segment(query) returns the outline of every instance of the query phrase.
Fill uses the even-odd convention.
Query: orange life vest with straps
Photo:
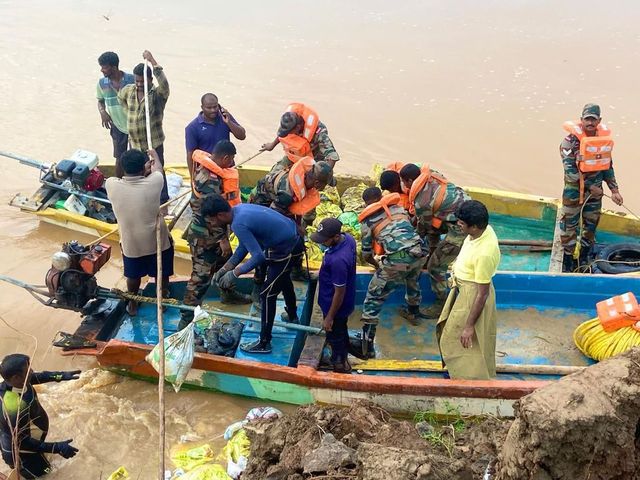
[[[241,203],[239,179],[239,171],[235,168],[223,168],[216,164],[209,153],[201,150],[195,150],[192,155],[193,162],[203,167],[216,175],[222,179],[222,187],[223,191],[222,195],[232,207]],[[197,199],[202,197],[195,187],[194,180],[195,173],[191,178],[192,184],[192,190]]]
[[[304,128],[301,135],[291,133],[283,137],[278,137],[280,143],[283,147],[285,153],[290,160],[295,163],[301,158],[312,154],[312,150],[310,144],[318,128],[319,120],[317,113],[309,107],[301,103],[292,103],[287,107],[286,112],[293,112],[300,116],[304,121]]]
[[[274,180],[274,184],[277,185],[283,176],[286,175],[295,200],[288,208],[293,215],[302,216],[312,210],[320,204],[321,200],[320,194],[318,190],[314,188],[307,189],[305,182],[305,174],[313,168],[315,162],[312,157],[305,157],[298,160],[288,171],[284,171],[277,175]]]
[[[580,142],[580,149],[576,159],[577,165],[580,172],[585,173],[608,170],[610,168],[614,143],[611,130],[605,125],[600,123],[597,128],[597,136],[587,136],[580,123],[581,122],[566,121],[563,125],[564,130],[576,136]]]
[[[399,192],[401,205],[408,211],[410,210],[410,205],[408,192],[401,181],[401,186],[402,192]],[[405,164],[401,162],[391,162],[386,166],[385,170],[393,171],[399,174],[401,170]]]
[[[374,214],[375,214],[382,210],[386,213],[386,217],[377,223],[372,230],[372,234],[373,240],[372,244],[373,250],[376,255],[383,255],[385,252],[383,246],[377,241],[377,237],[382,230],[393,221],[405,219],[408,220],[406,213],[392,214],[389,209],[389,206],[395,205],[399,205],[401,201],[401,196],[397,193],[389,193],[391,194],[384,195],[380,201],[368,205],[358,216],[358,221],[361,223],[367,218]]]
[[[429,166],[425,164],[421,168],[421,173],[413,182],[409,192],[409,197],[410,213],[415,216],[415,200],[417,196],[423,189],[429,180],[433,179],[440,184],[440,188],[435,199],[433,204],[431,225],[435,228],[440,228],[442,224],[442,220],[436,217],[435,214],[439,209],[446,195],[446,191],[448,182],[445,178],[439,175],[435,174],[430,170]]]

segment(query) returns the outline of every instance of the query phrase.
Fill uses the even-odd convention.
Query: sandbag
[[[202,465],[213,462],[216,455],[209,444],[204,444],[196,447],[178,446],[171,453],[171,459],[176,468],[186,471],[190,471]]]
[[[344,212],[354,212],[356,216],[362,212],[366,206],[366,205],[362,197],[363,192],[369,187],[365,184],[361,183],[356,186],[347,188],[342,194],[341,199],[342,208]]]
[[[209,317],[207,313],[202,311],[200,307],[196,307],[194,314],[194,321],[190,323],[187,327],[165,338],[164,342],[165,354],[165,378],[173,387],[176,392],[178,392],[190,369],[193,361],[195,351],[194,344],[194,329],[196,324],[199,320],[208,319]],[[160,349],[158,343],[145,358],[148,363],[159,373],[160,355]]]
[[[128,472],[124,466],[121,466],[108,477],[107,480],[128,480],[131,478]]]

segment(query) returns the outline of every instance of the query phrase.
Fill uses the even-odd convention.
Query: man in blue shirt
[[[349,342],[347,322],[355,307],[356,261],[357,252],[355,239],[347,233],[341,233],[342,223],[334,218],[326,218],[318,226],[317,231],[310,236],[312,240],[327,248],[325,252],[319,275],[319,284],[318,303],[323,313],[323,326],[327,334],[327,341],[332,347],[331,362],[336,373],[351,373],[351,366],[348,361],[348,350]]]
[[[233,255],[221,269],[215,274],[214,279],[222,289],[231,289],[240,275],[248,273],[262,264],[266,265],[267,274],[264,286],[260,294],[261,304],[261,326],[260,339],[254,342],[240,345],[241,350],[250,353],[270,353],[273,323],[275,318],[277,296],[282,291],[285,302],[285,309],[290,319],[297,318],[296,296],[290,274],[293,259],[302,255],[304,248],[303,240],[299,235],[294,221],[270,208],[251,204],[240,204],[232,208],[221,196],[216,195],[203,199],[202,215],[223,226],[229,226],[239,240],[239,244]],[[241,265],[247,254],[251,255],[250,259]]]
[[[230,132],[239,140],[244,140],[246,137],[246,131],[235,119],[230,113],[219,104],[217,96],[212,93],[206,93],[201,98],[201,111],[196,118],[189,123],[185,129],[185,140],[187,155],[187,164],[191,173],[193,171],[192,158],[194,150],[202,150],[211,154],[216,143],[221,140],[230,140]]]

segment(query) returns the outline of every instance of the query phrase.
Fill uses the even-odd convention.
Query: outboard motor
[[[64,244],[61,251],[55,253],[52,258],[52,266],[46,274],[45,283],[54,302],[52,306],[77,311],[81,311],[88,302],[96,297],[98,287],[95,275],[110,258],[111,246],[105,243],[100,243],[86,248],[75,240]]]

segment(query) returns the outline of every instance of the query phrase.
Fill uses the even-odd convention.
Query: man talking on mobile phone
[[[185,143],[187,155],[187,164],[191,173],[193,170],[192,155],[195,150],[201,150],[208,153],[211,153],[216,144],[221,140],[230,140],[230,133],[232,133],[237,140],[244,140],[246,137],[246,131],[229,112],[220,104],[216,95],[212,93],[205,93],[201,98],[201,112],[185,127]]]

